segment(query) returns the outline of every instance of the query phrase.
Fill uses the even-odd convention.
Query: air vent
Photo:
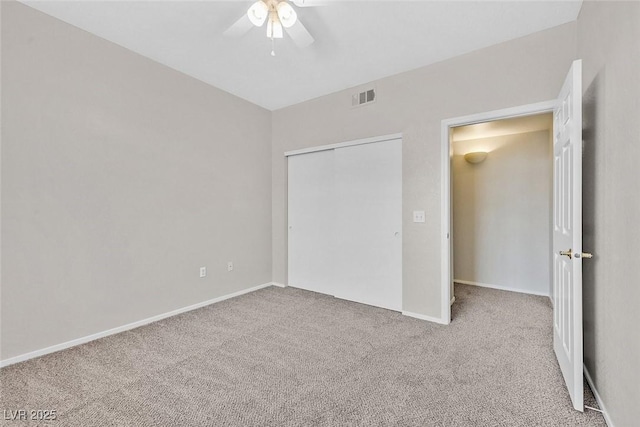
[[[352,107],[360,106],[374,102],[376,98],[375,89],[369,89],[362,92],[357,93],[352,96]]]

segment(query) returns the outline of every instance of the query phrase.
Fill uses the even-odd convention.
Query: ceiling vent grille
[[[352,107],[356,107],[375,102],[376,96],[375,89],[372,88],[352,95]]]

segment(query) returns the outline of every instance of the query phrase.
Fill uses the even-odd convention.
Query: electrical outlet
[[[413,222],[416,223],[424,223],[425,221],[425,211],[413,211]]]
[[[233,268],[233,263],[234,262],[231,261],[227,262],[227,271],[232,271],[234,267]]]
[[[200,278],[202,278],[206,277],[206,267],[200,267]]]

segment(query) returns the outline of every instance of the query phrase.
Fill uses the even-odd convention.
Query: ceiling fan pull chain
[[[273,37],[273,36],[271,37],[272,47],[271,56],[275,56],[275,41]]]

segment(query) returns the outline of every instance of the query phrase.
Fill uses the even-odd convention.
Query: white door
[[[402,307],[402,150],[401,139],[396,139],[342,147],[323,151],[288,156],[288,238],[288,285],[362,303],[400,311]]]
[[[393,140],[336,149],[335,154],[335,191],[336,195],[335,216],[335,292],[336,297],[398,311],[402,310],[402,148],[401,139]]]
[[[294,287],[327,294],[333,294],[333,260],[332,256],[333,246],[334,215],[335,211],[334,204],[335,195],[334,180],[334,150],[327,150],[300,155],[290,156],[288,160],[288,216],[289,220],[288,231],[288,284]]]
[[[575,60],[572,65],[561,91],[554,111],[554,182],[553,225],[553,292],[554,318],[553,322],[554,342],[554,349],[575,410],[583,411],[583,341],[582,318],[582,149],[582,67],[581,60]]]

